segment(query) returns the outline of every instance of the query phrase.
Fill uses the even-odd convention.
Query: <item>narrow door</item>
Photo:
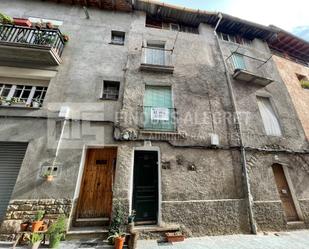
[[[136,216],[135,220],[137,224],[156,224],[158,215],[158,153],[154,151],[135,151],[134,164],[134,170],[133,193],[133,208],[136,212]]]
[[[282,204],[286,215],[287,221],[295,221],[299,220],[293,199],[283,170],[282,166],[279,164],[275,164],[272,166],[276,183]]]
[[[110,220],[112,208],[112,197],[114,174],[116,162],[117,150],[116,148],[106,148],[102,149],[88,149],[86,157],[84,172],[78,202],[76,215],[77,219],[88,218],[88,219],[99,218],[104,218]]]

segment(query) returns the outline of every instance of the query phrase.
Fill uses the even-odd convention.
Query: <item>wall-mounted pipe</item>
[[[257,234],[257,227],[253,211],[253,199],[251,191],[247,164],[246,159],[246,153],[245,148],[243,142],[241,126],[240,119],[237,107],[236,100],[233,89],[231,78],[223,53],[221,46],[220,39],[219,39],[217,34],[217,30],[223,17],[221,13],[218,13],[218,17],[219,19],[215,27],[214,32],[215,37],[217,42],[220,54],[221,55],[224,66],[225,73],[228,85],[228,87],[231,98],[233,109],[235,113],[235,121],[236,129],[238,133],[240,146],[241,160],[244,177],[244,186],[247,200],[248,204],[248,210],[250,223],[251,231],[253,234]]]

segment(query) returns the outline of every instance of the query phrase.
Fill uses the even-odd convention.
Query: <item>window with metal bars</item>
[[[105,100],[118,100],[119,94],[119,92],[120,82],[114,81],[103,81],[103,89],[102,96],[101,98]]]
[[[12,84],[0,83],[0,105],[5,106],[17,106],[34,107],[38,108],[42,105],[47,91],[47,87],[38,86],[24,85],[16,85]]]

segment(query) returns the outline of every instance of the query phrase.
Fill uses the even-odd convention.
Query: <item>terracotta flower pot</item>
[[[32,232],[36,232],[40,231],[40,229],[43,225],[43,221],[36,221],[32,222]]]
[[[185,236],[181,234],[169,233],[164,234],[166,235],[166,238],[168,242],[179,242],[184,241]]]
[[[48,182],[52,182],[54,178],[54,176],[52,175],[48,175],[47,177],[46,175],[46,179]]]
[[[31,27],[32,24],[31,21],[27,20],[29,19],[17,18],[13,18],[14,22],[14,25],[22,26]]]
[[[116,237],[115,240],[115,247],[113,248],[118,249],[122,249],[124,244],[125,238],[126,237]]]
[[[20,230],[23,231],[27,231],[29,224],[27,223],[23,223],[21,224],[20,225]]]

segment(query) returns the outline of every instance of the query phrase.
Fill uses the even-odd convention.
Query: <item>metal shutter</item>
[[[28,143],[10,142],[0,142],[0,221],[4,216],[12,194],[20,168],[24,158]]]

